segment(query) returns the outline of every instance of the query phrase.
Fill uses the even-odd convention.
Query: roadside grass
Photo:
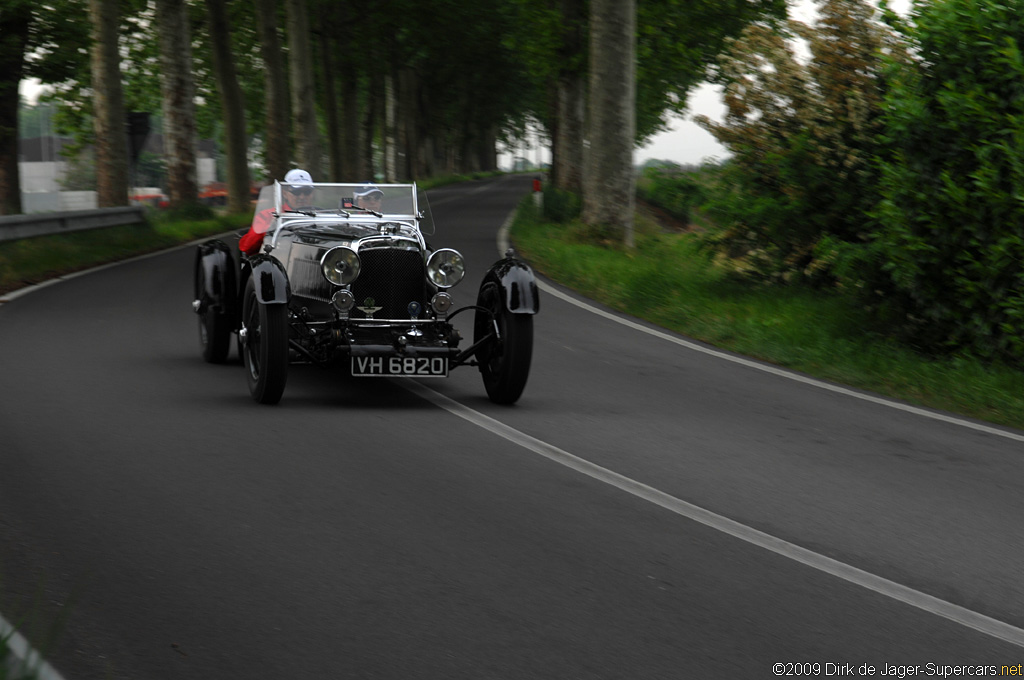
[[[120,226],[0,242],[0,294],[77,271],[143,254],[168,248],[200,238],[246,227],[251,223],[251,214],[210,217],[198,220],[151,212],[145,224]]]
[[[830,381],[874,392],[922,406],[943,410],[1024,430],[1024,371],[963,356],[931,359],[872,332],[868,315],[837,294],[798,288],[761,287],[738,281],[700,245],[699,235],[664,233],[660,226],[642,218],[638,219],[635,251],[628,252],[577,222],[558,224],[544,221],[532,201],[523,201],[510,233],[517,249],[540,273],[610,307],[703,342]]]

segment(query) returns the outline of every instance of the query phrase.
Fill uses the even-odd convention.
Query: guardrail
[[[0,216],[0,241],[4,241],[46,235],[93,229],[112,226],[144,223],[144,208],[140,206],[122,207],[23,215]]]

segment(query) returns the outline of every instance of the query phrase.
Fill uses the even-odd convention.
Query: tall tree
[[[89,32],[82,30],[80,19],[88,10],[83,0],[51,0],[41,3],[30,0],[3,0],[0,4],[0,215],[21,212],[21,188],[18,170],[18,90],[21,79],[35,77],[46,83],[56,83],[76,76],[82,61],[81,55],[88,54]]]
[[[338,89],[340,78],[338,66],[338,41],[336,37],[342,29],[337,22],[341,6],[332,2],[324,10],[320,20],[321,30],[317,34],[319,64],[318,75],[321,82],[320,92],[326,130],[329,165],[329,174],[323,180],[342,181],[345,176],[342,172],[343,158],[343,137],[340,116]]]
[[[421,118],[417,99],[418,77],[414,69],[406,66],[399,73],[400,94],[399,99],[399,112],[401,119],[403,146],[406,152],[400,174],[403,180],[412,180],[425,177],[422,165],[421,142],[419,132],[419,122]]]
[[[585,40],[586,32],[586,7],[583,0],[560,0],[563,30],[558,62],[560,65],[556,85],[556,110],[553,123],[552,146],[552,167],[553,183],[557,188],[578,194],[582,192],[584,120],[586,89]]]
[[[19,85],[25,71],[25,56],[33,19],[32,4],[29,0],[11,0],[0,7],[0,75],[0,120],[0,215],[21,213],[22,209],[18,154],[18,121]]]
[[[310,172],[316,181],[322,181],[321,154],[319,139],[314,79],[312,38],[309,26],[308,8],[306,0],[286,0],[287,15],[290,78],[292,89],[291,95],[292,113],[295,123],[296,150],[299,164],[305,169]]]
[[[397,175],[398,147],[397,130],[397,98],[395,77],[389,72],[383,79],[384,95],[384,125],[383,129],[384,173],[386,182],[395,182]]]
[[[347,181],[353,178],[369,176],[364,170],[363,147],[360,142],[361,125],[360,118],[359,77],[349,55],[353,54],[352,47],[351,32],[342,30],[337,54],[343,56],[338,65],[341,85],[342,99],[341,148],[341,163],[337,177],[339,181]],[[342,16],[342,23],[346,21],[347,11]],[[343,9],[348,9],[346,4]]]
[[[666,127],[670,114],[686,112],[689,91],[716,70],[716,59],[728,39],[739,34],[743,27],[755,21],[770,21],[786,16],[786,0],[752,0],[724,3],[719,0],[636,0],[636,143],[640,143]],[[585,108],[581,102],[586,95],[588,2],[584,0],[511,0],[507,3],[518,10],[516,25],[505,30],[503,41],[515,43],[517,55],[526,67],[531,87],[518,89],[519,98],[529,107],[532,117],[542,122],[552,138],[552,179],[558,187],[569,189],[575,184],[583,140],[581,124]],[[506,106],[506,122],[516,120],[516,109]],[[527,31],[515,31],[515,26],[526,27]]]
[[[250,211],[250,182],[244,102],[231,49],[230,32],[226,9],[225,0],[206,0],[214,70],[220,99],[224,126],[225,150],[228,192],[228,211],[234,213]]]
[[[117,0],[89,0],[92,44],[91,53],[91,69],[93,93],[93,112],[97,189],[97,204],[100,208],[128,205],[128,158],[125,109],[123,99],[120,65],[119,34],[120,13]]]
[[[186,0],[156,0],[157,32],[160,44],[161,88],[163,108],[164,145],[167,167],[167,186],[171,206],[176,207],[196,203],[198,198],[196,151],[197,140],[189,21]]]
[[[265,131],[264,135],[266,168],[270,179],[282,179],[289,168],[290,142],[289,94],[282,45],[278,32],[277,9],[279,0],[256,0],[256,7],[260,52],[264,66],[265,94]]]
[[[636,74],[635,45],[636,9],[635,0],[592,0],[590,12],[589,148],[586,153],[583,193],[582,219],[587,225],[609,227],[621,233],[626,248],[634,248],[633,217],[635,198],[635,182],[633,155],[636,124]]]

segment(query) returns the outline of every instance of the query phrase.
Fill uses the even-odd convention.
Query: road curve
[[[191,299],[191,250],[181,249],[41,288],[0,308],[0,610],[14,622],[28,609],[45,622],[63,610],[70,614],[47,658],[67,678],[593,678],[768,677],[776,663],[896,666],[1013,665],[1024,661],[1024,648],[964,622],[937,615],[699,521],[536,451],[554,449],[704,513],[1018,631],[1023,627],[1024,458],[1020,441],[830,391],[679,345],[548,294],[536,319],[535,366],[523,397],[514,408],[489,404],[476,369],[460,368],[447,381],[426,381],[410,390],[404,381],[354,380],[305,366],[293,370],[281,405],[261,408],[249,399],[240,365],[208,366],[199,358]],[[531,185],[528,177],[507,177],[439,189],[429,194],[439,229],[432,244],[458,248],[471,264],[455,302],[470,305],[482,273],[497,256],[496,231]],[[24,633],[40,647],[42,634],[29,622]]]

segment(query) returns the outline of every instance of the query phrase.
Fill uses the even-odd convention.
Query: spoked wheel
[[[254,282],[251,277],[246,286],[243,305],[242,354],[251,395],[258,403],[275,404],[281,399],[287,379],[288,361],[288,325],[286,304],[261,304],[257,299]]]
[[[496,322],[500,336],[482,346],[477,355],[486,391],[491,401],[500,404],[511,404],[517,401],[523,392],[528,378],[532,356],[533,336],[533,317],[529,314],[513,314],[506,309],[501,297],[500,287],[493,280],[482,284],[476,304],[491,312],[477,310],[474,321],[474,343],[493,333]]]
[[[225,362],[230,351],[231,331],[229,320],[223,312],[207,306],[199,311],[198,318],[199,340],[203,358],[206,362],[218,364]],[[201,262],[196,267],[195,300],[202,300],[205,294],[206,286],[206,272]]]

